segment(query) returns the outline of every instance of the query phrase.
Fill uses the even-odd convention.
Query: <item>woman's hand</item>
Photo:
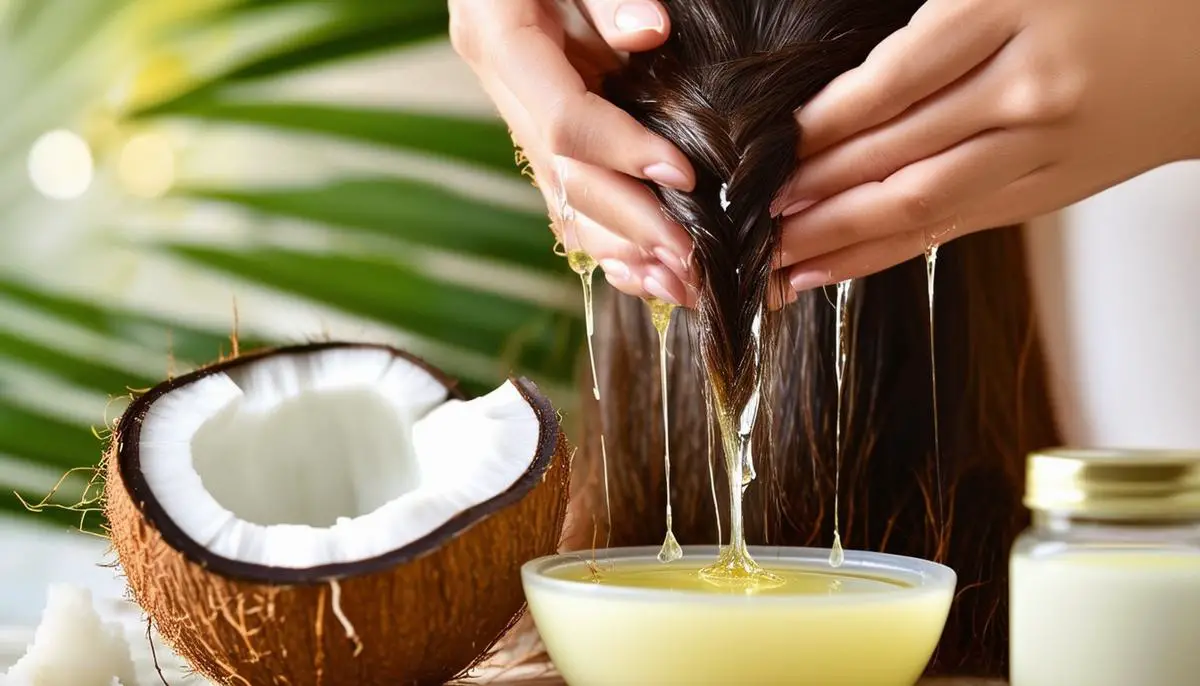
[[[922,253],[927,247],[981,229],[1024,221],[1070,204],[1154,167],[1200,154],[1200,54],[1195,37],[1200,25],[1200,2],[1192,0],[929,0],[906,27],[882,42],[860,67],[841,76],[798,113],[803,136],[801,169],[775,207],[785,215],[782,262],[795,289],[802,290],[879,271]]]
[[[573,229],[559,238],[568,249],[584,249],[599,262],[611,284],[632,296],[654,296],[690,306],[695,293],[686,286],[691,239],[681,227],[667,220],[653,194],[636,180],[646,180],[688,192],[694,185],[694,173],[686,157],[669,142],[649,132],[625,112],[595,94],[603,74],[620,66],[618,51],[648,50],[664,43],[669,31],[668,16],[657,0],[579,0],[595,29],[568,30],[567,20],[575,14],[567,0],[450,0],[451,36],[455,49],[472,67],[512,131],[515,143],[524,151],[551,212],[558,217],[564,198],[574,211]]]

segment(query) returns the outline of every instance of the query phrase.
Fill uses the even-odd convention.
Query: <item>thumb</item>
[[[669,35],[670,23],[667,12],[658,0],[583,0],[583,4],[600,34],[614,50],[637,52],[653,49],[663,44]]]

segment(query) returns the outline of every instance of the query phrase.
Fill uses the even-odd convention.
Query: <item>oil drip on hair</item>
[[[751,382],[750,394],[740,405],[724,391],[726,384],[709,368],[709,388],[724,449],[730,516],[729,525],[730,537],[728,545],[722,548],[716,561],[698,572],[702,578],[715,583],[767,586],[783,583],[781,578],[763,569],[750,555],[746,542],[743,510],[745,492],[756,476],[754,466],[754,430],[759,417],[764,366],[763,322],[767,297],[765,289],[760,289],[756,312],[750,326],[750,349],[742,363],[749,366]],[[720,211],[730,218],[729,183],[721,183],[718,198]],[[734,268],[734,280],[741,280],[745,276],[743,266],[737,264]]]

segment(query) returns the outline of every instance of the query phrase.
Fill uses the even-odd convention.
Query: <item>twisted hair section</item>
[[[684,227],[694,240],[693,260],[702,283],[695,330],[700,339],[701,355],[719,406],[736,413],[745,406],[759,384],[759,371],[776,349],[777,317],[767,317],[756,326],[768,300],[768,289],[786,287],[770,277],[780,238],[779,222],[771,214],[772,203],[795,169],[800,134],[794,112],[838,74],[862,60],[888,27],[868,28],[854,25],[854,13],[844,16],[813,3],[808,11],[796,12],[785,2],[698,0],[669,3],[674,35],[662,51],[634,56],[628,68],[606,83],[607,95],[655,133],[675,143],[693,163],[698,175],[695,190],[689,193],[653,187],[669,217]]]

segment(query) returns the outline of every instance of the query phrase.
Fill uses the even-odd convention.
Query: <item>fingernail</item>
[[[623,3],[615,10],[614,23],[617,29],[624,33],[636,33],[642,31],[648,31],[662,32],[664,28],[664,20],[662,15],[654,5],[647,2],[632,1]]]
[[[688,177],[679,169],[667,163],[655,163],[642,170],[646,177],[660,185],[683,191],[687,189],[690,184]]]
[[[628,280],[630,276],[630,269],[625,263],[619,260],[611,259],[604,259],[598,263],[607,276],[621,281]]]
[[[804,291],[826,285],[832,282],[832,276],[830,272],[826,270],[807,270],[800,271],[792,275],[789,282],[795,291]]]
[[[792,203],[784,209],[780,216],[785,217],[797,214],[814,205],[816,201],[809,199],[803,199]]]
[[[677,274],[682,278],[686,277],[689,271],[688,267],[684,259],[664,248],[659,247],[653,249],[652,252],[657,259],[666,267]]]
[[[677,306],[682,305],[678,301],[658,280],[653,277],[645,277],[643,284],[643,288],[651,295],[659,299],[673,304]]]

